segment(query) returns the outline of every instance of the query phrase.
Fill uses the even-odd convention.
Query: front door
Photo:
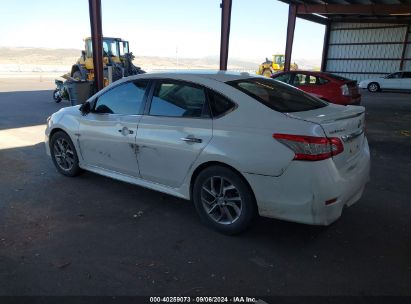
[[[139,173],[136,153],[135,140],[138,124],[141,118],[141,114],[144,103],[145,90],[147,86],[147,81],[141,81],[139,82],[128,82],[120,85],[106,92],[95,101],[92,112],[82,118],[80,123],[79,136],[80,152],[85,164],[136,177],[139,177]]]
[[[389,75],[382,79],[382,81],[380,85],[382,89],[401,89],[402,73],[403,72],[398,72]]]
[[[138,160],[141,176],[144,179],[174,188],[179,187],[183,182],[189,170],[201,152],[212,138],[212,121],[210,117],[204,88],[190,83],[176,81],[158,80],[155,85],[149,109],[140,121],[136,139],[136,143],[138,151]]]

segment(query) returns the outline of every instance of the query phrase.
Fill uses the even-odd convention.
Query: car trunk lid
[[[365,108],[360,106],[341,106],[330,104],[326,107],[309,111],[288,113],[286,114],[293,118],[303,120],[314,123],[319,124],[328,138],[338,137],[342,141],[344,149],[343,152],[333,157],[334,161],[338,167],[342,167],[353,161],[358,155],[361,150],[364,140],[365,114]]]

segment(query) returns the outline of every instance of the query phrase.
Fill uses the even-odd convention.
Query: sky
[[[219,52],[221,15],[220,0],[102,0],[103,36],[119,37],[130,41],[130,50],[137,56],[153,56],[191,58],[218,56]],[[64,48],[84,49],[83,38],[91,35],[88,11],[88,0],[16,0],[10,1],[0,0],[0,46]],[[276,0],[233,0],[229,52],[230,58],[261,61],[275,53],[284,53],[288,12],[288,5]],[[324,30],[324,26],[297,18],[292,60],[299,58],[321,61]]]

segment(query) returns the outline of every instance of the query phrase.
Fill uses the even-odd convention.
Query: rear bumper
[[[365,140],[361,151],[353,162],[343,168],[337,169],[332,159],[314,162],[293,161],[286,171],[280,177],[274,177],[251,174],[244,174],[251,186],[256,197],[259,213],[262,216],[315,225],[329,225],[340,217],[344,206],[350,206],[359,200],[369,179],[370,161],[370,155],[367,141]],[[326,205],[325,201],[336,199],[334,203]]]

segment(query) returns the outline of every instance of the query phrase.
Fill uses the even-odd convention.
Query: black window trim
[[[128,80],[115,85],[95,98],[91,101],[91,109],[90,113],[97,115],[108,115],[127,116],[139,116],[144,115],[144,111],[151,86],[152,79],[143,78],[139,78],[139,79]],[[95,112],[95,107],[98,99],[109,92],[118,87],[126,84],[131,83],[139,82],[140,81],[146,81],[147,83],[147,87],[146,85],[145,91],[142,102],[137,114],[132,114],[112,113],[103,113]]]
[[[217,91],[207,87],[207,97],[210,111],[212,119],[217,119],[221,118],[234,111],[238,108],[238,104],[232,100],[233,99],[227,97],[226,95],[219,92],[217,92]],[[214,115],[214,114],[211,107],[211,99],[210,94],[218,94],[222,96],[231,102],[233,105],[231,108],[224,112],[218,115]]]
[[[147,101],[145,106],[143,115],[153,117],[177,118],[190,119],[212,119],[212,115],[210,105],[209,99],[207,93],[207,89],[204,85],[189,81],[170,78],[156,78],[151,80],[151,84],[150,91],[147,97]],[[188,117],[174,116],[158,115],[154,115],[150,114],[151,105],[153,100],[154,91],[158,83],[163,83],[165,82],[175,84],[185,84],[189,86],[200,88],[204,91],[205,98],[205,102],[202,111],[202,115],[198,117]],[[203,116],[203,112],[207,111],[207,116]]]

